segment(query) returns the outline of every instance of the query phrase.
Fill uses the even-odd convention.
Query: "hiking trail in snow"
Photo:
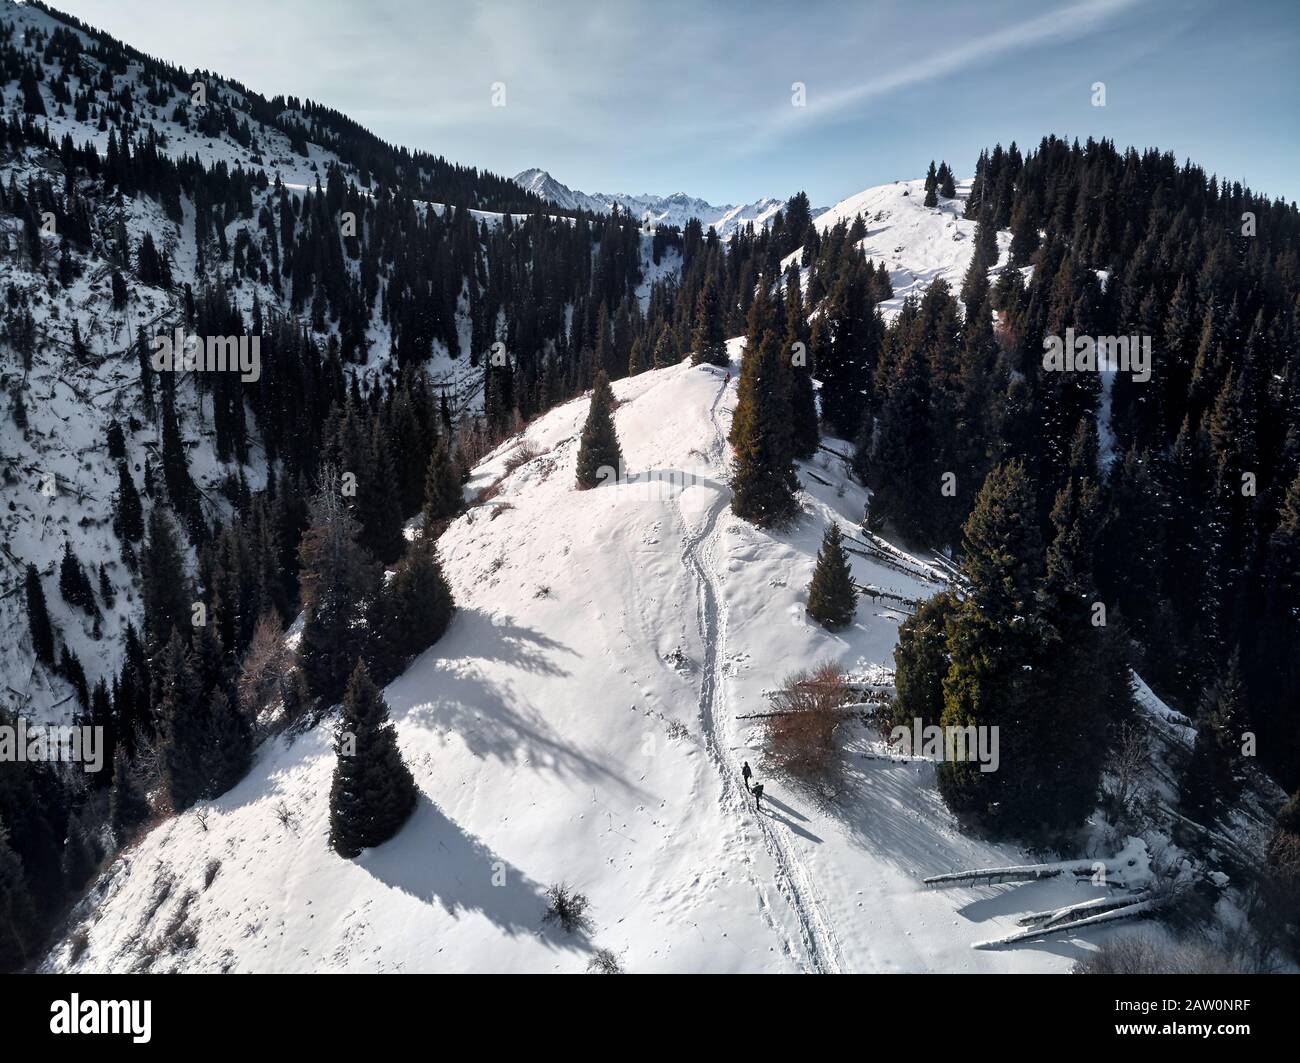
[[[698,531],[685,530],[683,559],[695,577],[699,588],[698,619],[705,650],[700,689],[700,714],[708,751],[718,768],[722,783],[721,801],[740,819],[748,821],[750,796],[739,791],[740,768],[718,736],[719,720],[725,720],[725,688],[720,661],[725,657],[726,615],[715,573],[718,549],[717,534],[719,518],[730,501],[731,492],[723,479]],[[809,973],[841,973],[840,951],[834,931],[823,910],[817,891],[802,861],[778,829],[760,811],[757,821],[766,850],[777,867],[776,883],[798,921],[804,956],[800,963]],[[729,377],[722,382],[708,412],[716,434],[708,458],[721,469],[725,462],[726,444],[716,412],[730,384]],[[763,898],[764,916],[776,928]],[[761,883],[754,882],[762,895]]]

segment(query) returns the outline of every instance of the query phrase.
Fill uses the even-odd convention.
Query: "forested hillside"
[[[0,766],[0,968],[29,968],[106,867],[152,831],[256,778],[258,756],[289,757],[280,735],[309,733],[338,713],[372,742],[370,759],[336,775],[329,813],[332,854],[350,858],[427,813],[397,746],[383,692],[447,632],[465,660],[501,637],[456,610],[510,561],[475,555],[484,522],[557,535],[537,499],[581,526],[625,463],[698,460],[708,484],[726,482],[734,536],[754,546],[731,570],[764,572],[743,593],[705,578],[721,510],[672,534],[716,628],[729,594],[738,616],[783,590],[829,521],[813,618],[829,630],[849,626],[869,590],[849,574],[827,474],[858,510],[846,517],[910,582],[884,594],[906,604],[852,645],[862,667],[898,662],[891,721],[1002,728],[1004,771],[940,764],[936,787],[966,828],[993,839],[1062,845],[1098,811],[1108,756],[1137,717],[1132,671],[1197,729],[1178,797],[1181,816],[1213,825],[1266,773],[1289,793],[1300,787],[1300,213],[1154,149],[1045,137],[1032,152],[992,147],[963,182],[946,160],[922,181],[874,188],[818,215],[799,191],[764,225],[747,224],[725,240],[693,218],[680,228],[553,206],[506,178],[381,141],[337,111],[162,63],[40,4],[0,6],[0,421],[2,721],[88,722],[106,734],[105,769],[91,776],[46,763]],[[776,842],[769,853],[799,916],[807,969],[836,969],[837,946],[797,862]],[[1132,337],[1151,371],[1053,371],[1043,354],[1064,336]],[[639,541],[645,570],[663,582],[660,514],[643,527],[611,525],[619,560]],[[691,401],[690,449],[650,421],[679,413],[636,376],[654,372]],[[606,574],[591,562],[525,589],[535,611],[564,580],[599,584]],[[565,492],[492,500],[514,472],[542,484],[561,467]],[[159,366],[160,339],[196,337],[190,362]],[[711,701],[690,691],[719,765]],[[256,352],[237,372],[213,366],[213,351]],[[569,404],[592,393],[590,420],[580,438]],[[699,675],[722,676],[716,630]],[[374,792],[384,815],[347,805],[354,791]],[[539,655],[536,672],[552,677],[567,667]],[[636,607],[659,609],[653,584]]]

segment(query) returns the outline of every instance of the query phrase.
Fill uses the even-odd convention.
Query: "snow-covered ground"
[[[961,836],[933,787],[933,764],[896,758],[863,730],[853,736],[849,797],[827,808],[764,769],[755,721],[769,691],[793,670],[827,658],[858,674],[889,665],[901,613],[862,601],[853,628],[833,636],[803,618],[805,590],[826,520],[854,528],[865,499],[834,456],[802,469],[804,518],[787,534],[762,533],[730,514],[725,436],[735,399],[736,374],[685,364],[618,382],[616,420],[630,481],[579,494],[571,486],[585,400],[562,405],[538,420],[523,437],[538,452],[447,530],[440,549],[460,607],[449,633],[386,690],[404,754],[423,793],[418,810],[394,840],[352,862],[334,855],[325,842],[333,723],[264,744],[249,776],[225,796],[160,825],[112,865],[84,912],[88,945],[75,963],[63,944],[47,960],[48,969],[123,970],[151,959],[153,970],[581,971],[594,947],[613,949],[631,971],[1063,971],[1087,946],[1065,940],[980,952],[971,945],[1015,931],[1014,915],[1089,899],[1098,891],[1085,880],[934,890],[921,878],[962,868],[1026,863],[1026,853]],[[570,936],[541,929],[545,888],[562,880],[591,897],[591,932]],[[933,591],[933,584],[855,556],[855,579],[912,599]],[[477,469],[472,489],[496,483],[519,444],[512,441]],[[757,815],[739,780],[744,759],[766,785],[767,810]],[[196,932],[193,947],[169,951],[181,925]]]
[[[265,743],[248,777],[221,799],[162,823],[110,866],[79,914],[88,944],[74,961],[70,940],[53,949],[49,970],[583,970],[594,947],[614,949],[630,971],[1061,971],[1088,946],[1064,938],[988,952],[970,946],[1016,931],[1015,916],[1092,898],[1089,881],[931,889],[921,879],[961,868],[1025,864],[1026,853],[962,836],[935,793],[932,764],[901,759],[861,727],[851,735],[848,797],[825,807],[766,771],[755,714],[789,672],[829,658],[855,674],[887,678],[901,612],[863,597],[854,627],[835,636],[805,621],[803,599],[826,521],[854,532],[866,499],[831,451],[802,469],[804,519],[788,534],[761,533],[729,513],[727,433],[737,376],[684,364],[616,383],[617,424],[632,481],[579,495],[571,486],[585,399],[552,410],[525,432],[538,456],[506,474],[520,441],[509,442],[477,469],[470,488],[495,491],[449,528],[440,546],[461,610],[447,635],[386,690],[405,755],[425,796],[395,840],[350,862],[325,845],[333,722]],[[84,275],[65,293],[10,259],[0,277],[25,295],[43,337],[25,387],[29,428],[19,432],[6,407],[0,419],[0,451],[13,475],[3,483],[4,580],[0,587],[0,662],[10,697],[38,718],[67,718],[67,686],[33,669],[19,577],[29,559],[41,569],[53,618],[93,681],[119,667],[124,620],[139,613],[108,522],[115,470],[102,445],[110,419],[122,424],[137,486],[156,432],[133,428],[135,363],[127,347],[137,327],[176,313],[176,298],[130,280],[126,310],[112,311],[102,247],[77,256]],[[816,218],[821,229],[861,213],[868,230],[861,249],[889,270],[896,293],[885,313],[941,276],[958,286],[971,258],[975,224],[960,218],[961,198],[925,209],[920,180],[864,190]],[[225,135],[206,139],[171,121],[165,108],[147,113],[169,153],[263,169],[299,195],[335,157],[317,144],[297,156],[281,131],[257,125],[258,157]],[[87,563],[105,563],[118,603],[103,619],[103,639],[61,601],[53,568],[66,537]],[[125,221],[133,246],[147,230],[170,258],[177,281],[198,280],[191,203],[177,226],[151,201],[127,200]],[[935,592],[929,557],[888,566],[854,555],[856,581],[907,600]],[[540,928],[546,886],[563,880],[592,898],[593,929],[572,938]],[[661,220],[678,224],[708,208],[721,232],[768,221],[782,200],[724,209],[679,196],[660,200]],[[480,373],[437,350],[428,369],[471,409]],[[194,432],[191,470],[207,490],[229,471]],[[108,144],[94,127],[57,114],[47,88],[45,92],[51,133]],[[768,808],[758,816],[739,782],[745,759],[765,784]],[[0,0],[5,19],[49,29],[56,22],[37,9]],[[26,183],[43,162],[22,154],[4,159],[0,177]],[[276,302],[269,287],[246,280],[233,294],[243,308]],[[367,373],[383,369],[390,337],[376,322]],[[644,238],[648,285],[680,268],[675,252],[654,267]],[[80,366],[66,354],[74,319],[92,357]],[[136,66],[115,78],[146,109]],[[178,400],[187,425],[197,399],[191,382],[180,383]],[[250,486],[264,476],[255,441]]]
[[[844,220],[850,227],[859,214],[866,227],[866,235],[857,246],[875,263],[884,262],[894,290],[894,298],[881,304],[881,310],[887,319],[896,314],[907,296],[920,296],[935,280],[943,279],[957,292],[973,257],[976,222],[962,217],[971,181],[959,182],[955,199],[939,198],[937,207],[924,207],[924,180],[910,180],[872,187],[845,199],[815,217],[814,225],[823,232]],[[997,235],[1000,258],[998,266],[1005,265],[1009,258],[1010,234],[1004,231]],[[797,251],[782,262],[784,268],[799,257]]]

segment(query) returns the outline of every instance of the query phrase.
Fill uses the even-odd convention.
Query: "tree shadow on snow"
[[[497,669],[489,676],[484,662],[498,662],[534,673],[563,677],[570,674],[556,666],[542,651],[574,654],[573,650],[541,634],[508,621],[501,623],[476,610],[461,610],[454,623],[460,628],[450,649],[440,644],[415,661],[384,693],[395,715],[404,714],[407,721],[430,730],[447,730],[456,733],[476,756],[493,758],[504,764],[529,766],[586,782],[609,781],[641,799],[651,795],[614,772],[606,761],[558,737],[537,708],[514,689],[508,669]],[[554,684],[555,699],[573,696],[562,684]],[[462,656],[439,656],[439,651],[454,653],[458,647],[466,647]]]
[[[362,855],[357,864],[380,881],[423,902],[440,905],[453,919],[477,911],[509,935],[534,934],[554,947],[590,951],[593,947],[588,932],[580,927],[567,935],[541,926],[547,907],[545,887],[492,851],[480,839],[465,832],[421,792],[415,811],[394,839]]]

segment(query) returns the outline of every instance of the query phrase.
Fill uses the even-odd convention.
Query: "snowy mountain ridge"
[[[617,428],[629,470],[629,482],[578,493],[571,486],[586,400],[555,407],[474,470],[469,492],[490,497],[453,522],[438,544],[460,608],[450,631],[384,691],[421,795],[417,811],[392,841],[349,862],[332,853],[326,839],[333,719],[264,742],[247,777],[222,797],[165,821],[118,858],[77,914],[75,939],[53,949],[47,971],[581,971],[596,948],[610,948],[630,971],[1063,971],[1083,949],[1055,942],[1049,951],[977,951],[971,945],[1015,931],[1014,913],[1060,907],[1092,896],[1085,881],[1036,882],[1000,896],[980,886],[937,892],[920,880],[958,868],[1023,864],[1023,852],[963,836],[933,788],[934,763],[898,757],[863,722],[851,725],[846,797],[825,805],[764,771],[757,713],[786,674],[815,660],[836,659],[848,672],[884,682],[902,611],[889,603],[931,594],[933,560],[900,552],[891,564],[854,557],[854,576],[899,598],[862,601],[856,623],[834,635],[803,618],[803,596],[826,521],[854,528],[866,499],[842,460],[827,455],[800,468],[804,517],[786,534],[762,532],[730,514],[726,435],[735,402],[740,341],[731,342],[731,380],[720,369],[683,364],[615,382]],[[545,889],[562,880],[591,898],[592,926],[569,936],[541,926]],[[747,759],[767,784],[768,811],[757,816],[739,774]]]
[[[611,948],[631,971],[1062,971],[1088,947],[1072,941],[1008,953],[970,947],[1014,932],[1021,912],[1063,907],[1091,897],[1088,884],[1056,879],[1000,891],[971,885],[941,894],[921,880],[959,868],[1023,865],[1024,852],[964,836],[934,790],[934,764],[892,752],[865,722],[854,720],[848,742],[849,796],[822,804],[767,773],[756,715],[789,672],[827,659],[886,688],[903,606],[935,592],[946,562],[888,547],[887,558],[853,555],[855,581],[884,593],[861,602],[855,624],[834,635],[804,620],[804,594],[827,521],[856,534],[867,498],[842,459],[849,444],[835,440],[799,470],[803,518],[789,533],[763,533],[730,514],[728,430],[742,345],[732,340],[730,372],[683,363],[615,382],[618,432],[632,480],[580,495],[572,489],[577,440],[588,404],[579,398],[544,413],[473,469],[470,506],[438,542],[460,609],[449,632],[385,690],[405,757],[422,792],[416,813],[392,841],[349,862],[325,844],[334,717],[265,740],[247,777],[226,794],[158,824],[103,871],[45,969],[193,971],[581,971],[596,948]],[[114,470],[101,445],[110,419],[123,424],[132,456],[156,449],[155,430],[132,420],[133,361],[122,357],[136,328],[178,313],[178,292],[130,281],[125,309],[111,308],[104,246],[75,252],[81,276],[61,293],[36,271],[6,260],[0,282],[23,294],[48,340],[22,384],[33,397],[24,434],[0,418],[0,451],[19,456],[5,488],[6,596],[0,603],[0,664],[45,719],[71,718],[65,689],[36,668],[22,613],[19,560],[35,562],[51,587],[63,541],[107,569],[116,599],[99,638],[89,620],[49,593],[54,620],[95,680],[120,663],[120,629],[140,604],[106,517]],[[867,189],[814,216],[819,229],[863,216],[862,252],[887,267],[895,293],[886,315],[939,278],[958,285],[972,258],[974,223],[961,218],[960,196],[927,209],[915,180]],[[160,113],[149,116],[172,152],[259,169],[295,192],[313,186],[337,154],[311,141],[300,155],[280,129],[257,124],[254,147],[194,133]],[[695,216],[725,237],[746,223],[766,224],[784,201],[717,207],[688,196],[586,197],[539,171],[524,171],[520,185],[565,209],[622,209],[676,226]],[[179,224],[149,199],[125,198],[124,223],[134,243],[147,231],[167,253],[177,286],[203,278],[192,237],[193,203]],[[563,880],[592,898],[592,928],[568,937],[540,926],[546,888]],[[191,472],[221,508],[220,485],[238,469],[191,432]],[[476,371],[435,349],[429,371],[474,409]],[[107,134],[59,110],[42,83],[51,131],[107,150]],[[770,809],[759,817],[738,777],[743,760],[759,767]],[[365,375],[385,371],[391,334],[376,320]],[[4,160],[4,179],[42,174],[49,161],[22,155]],[[48,29],[57,19],[5,0],[4,17]],[[192,380],[178,387],[178,404],[197,417],[207,400]],[[235,298],[283,306],[264,283],[247,282]],[[134,67],[113,82],[145,97]],[[67,359],[75,325],[90,357]],[[266,483],[258,456],[246,468],[251,489]],[[249,223],[230,223],[231,244]]]
[[[609,213],[615,206],[644,221],[681,228],[692,218],[698,219],[706,230],[711,225],[724,240],[751,223],[758,227],[766,226],[785,205],[785,200],[767,197],[742,205],[715,205],[683,193],[662,196],[651,194],[636,195],[600,193],[590,194],[575,190],[560,182],[545,170],[530,167],[515,175],[514,180],[527,191],[532,192],[563,209],[588,211],[601,214]],[[812,211],[815,218],[823,208]]]

